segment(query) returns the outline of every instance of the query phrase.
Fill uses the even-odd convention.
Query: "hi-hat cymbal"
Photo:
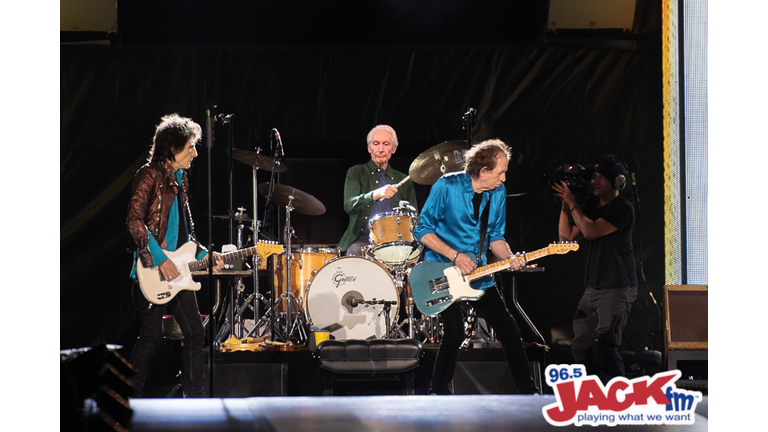
[[[286,206],[290,202],[294,210],[307,215],[321,215],[325,213],[326,209],[324,205],[315,197],[307,193],[290,186],[279,184],[275,184],[270,201],[281,206]],[[266,197],[269,192],[269,183],[264,183],[257,186],[259,193]]]
[[[432,185],[444,174],[462,170],[464,167],[464,153],[469,147],[466,140],[458,140],[454,141],[448,141],[435,145],[419,155],[410,166],[409,170],[409,174],[414,182],[424,185]]]
[[[240,149],[233,149],[233,158],[238,161],[250,166],[254,166],[258,169],[267,170],[271,171],[275,160],[265,155],[248,150]],[[275,165],[275,172],[283,172],[287,170],[287,166],[282,165],[278,160]]]
[[[249,217],[247,213],[240,213],[238,212],[233,215],[233,220],[243,222],[251,222],[254,220],[253,219]],[[215,218],[224,219],[229,219],[229,215],[214,215],[213,217]]]

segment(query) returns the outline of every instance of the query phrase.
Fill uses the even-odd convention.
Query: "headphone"
[[[605,159],[610,161],[617,166],[623,167],[625,174],[619,173],[613,178],[607,178],[611,183],[612,187],[616,190],[622,190],[626,185],[627,181],[626,174],[629,173],[629,169],[624,161],[617,157],[612,155],[610,155]]]
[[[612,185],[614,189],[618,190],[622,190],[626,185],[626,177],[622,174],[618,174],[614,180]]]

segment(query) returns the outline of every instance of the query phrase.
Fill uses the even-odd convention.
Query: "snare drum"
[[[302,248],[293,248],[290,278],[291,292],[299,304],[303,306],[306,296],[306,287],[314,274],[333,259],[339,257],[340,253],[339,249],[320,247],[306,247]],[[276,259],[275,280],[275,287],[277,296],[287,293],[286,258],[284,253]],[[277,307],[278,311],[282,312],[286,311],[284,299]]]
[[[370,236],[373,246],[369,252],[380,261],[388,265],[403,265],[407,263],[414,263],[420,256],[422,246],[416,240],[412,234],[418,220],[416,214],[400,208],[396,208],[391,212],[387,212],[376,215],[369,221]]]
[[[354,256],[345,256],[333,260],[314,275],[307,289],[306,313],[311,323],[321,330],[328,331],[338,340],[355,339],[366,339],[370,337],[382,338],[388,334],[388,330],[397,324],[399,315],[398,292],[394,279],[380,263],[366,258]],[[387,306],[389,311],[384,311]]]

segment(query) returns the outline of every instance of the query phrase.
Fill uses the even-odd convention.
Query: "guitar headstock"
[[[259,255],[260,259],[264,259],[274,254],[282,254],[284,249],[283,245],[277,243],[265,242],[257,242],[257,254]]]
[[[579,244],[576,242],[559,242],[557,243],[553,243],[548,246],[547,250],[549,254],[565,254],[569,252],[575,251],[579,249]]]

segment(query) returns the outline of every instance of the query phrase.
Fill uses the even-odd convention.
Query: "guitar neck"
[[[471,273],[467,275],[467,279],[471,281],[475,280],[508,268],[510,263],[514,258],[509,259],[479,267]],[[543,257],[549,255],[548,248],[544,248],[528,253],[522,255],[526,262],[529,262]]]
[[[246,248],[223,254],[220,254],[222,261],[226,263],[239,259],[243,259],[251,256],[257,253],[258,246],[254,246],[252,247]],[[189,263],[189,267],[190,271],[202,271],[208,269],[208,258],[210,255],[209,253],[206,257],[200,260],[193,261]]]

